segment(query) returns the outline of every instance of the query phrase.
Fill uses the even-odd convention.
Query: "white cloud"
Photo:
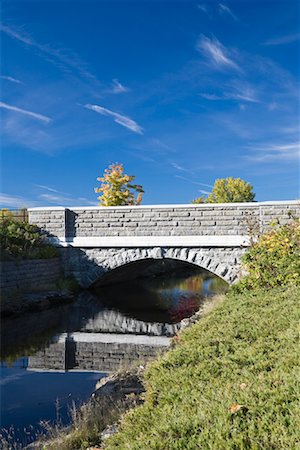
[[[207,11],[208,13],[207,8],[205,4],[198,4],[197,6],[199,10],[202,10],[200,11],[207,13]]]
[[[143,134],[143,128],[135,122],[135,121],[128,117],[112,111],[108,109],[98,105],[87,104],[83,106],[88,109],[92,110],[102,115],[107,116],[113,117],[114,121],[120,125],[129,129],[134,132],[138,134]]]
[[[32,47],[38,50],[40,55],[42,55],[47,61],[61,69],[66,72],[70,72],[70,68],[74,70],[81,76],[89,80],[97,81],[96,77],[87,69],[86,64],[76,53],[69,50],[63,49],[54,48],[47,44],[41,44],[34,40],[33,37],[21,30],[4,25],[0,23],[0,30],[12,38],[26,45],[27,46]]]
[[[93,206],[97,205],[97,201],[91,201],[83,197],[73,197],[71,194],[57,190],[57,189],[44,185],[35,184],[34,186],[47,191],[51,193],[44,193],[39,195],[38,197],[47,203],[59,205],[93,205]]]
[[[207,187],[211,188],[213,187],[212,185],[199,182],[193,181],[192,179],[184,177],[180,175],[175,175],[175,178],[177,178],[181,179],[185,181],[187,181],[193,184]]]
[[[45,190],[49,190],[48,191],[57,193],[60,192],[55,189],[44,185],[34,184],[34,186],[38,187]]]
[[[215,94],[205,93],[200,93],[199,95],[204,98],[208,100],[215,101],[219,100],[223,100],[224,98],[224,96],[220,96]]]
[[[300,146],[299,142],[294,142],[287,144],[262,144],[255,146],[250,146],[246,148],[257,154],[252,155],[248,155],[247,158],[253,161],[262,162],[266,162],[279,160],[284,161],[299,161],[300,153]]]
[[[28,110],[22,109],[18,107],[4,103],[5,102],[0,102],[0,108],[1,108],[16,112],[29,116],[46,123],[50,123],[52,120],[52,119],[48,117],[38,113],[33,112]]]
[[[71,195],[65,192],[58,191],[58,190],[48,186],[44,185],[35,184],[33,185],[41,189],[51,192],[64,195],[70,196]]]
[[[66,197],[60,195],[48,194],[42,194],[38,197],[44,200],[46,200],[46,202],[53,203],[60,205],[63,205],[67,203],[70,204],[73,200],[72,198]]]
[[[1,75],[1,78],[8,81],[19,84],[23,84],[23,82],[17,79],[10,76]]]
[[[36,202],[31,200],[29,200],[19,196],[12,196],[4,193],[0,193],[0,203],[1,207],[18,208],[28,207],[32,206],[36,206]]]
[[[113,79],[112,82],[112,93],[116,94],[128,92],[129,90],[130,89],[120,83],[118,79]]]
[[[13,38],[22,42],[27,45],[32,45],[37,46],[37,45],[28,34],[27,36],[22,30],[22,33],[16,31],[10,27],[0,24],[0,30],[9,36]]]
[[[228,6],[224,4],[220,3],[219,4],[219,11],[221,14],[225,14],[224,13],[229,15],[230,16],[235,20],[237,20],[237,18],[236,16]]]
[[[262,45],[268,46],[272,46],[288,44],[299,40],[300,38],[300,33],[294,33],[296,34],[291,34],[275,38],[265,41]]]
[[[76,206],[84,204],[83,206],[88,204],[89,205],[97,206],[97,201],[93,202],[83,197],[77,198],[71,196],[67,197],[57,194],[58,195],[50,194],[42,194],[38,197],[47,203],[52,204],[64,206],[76,205]]]
[[[188,172],[190,171],[186,169],[175,162],[174,162],[169,163],[176,169],[181,171]]]
[[[228,49],[224,46],[215,38],[211,39],[203,35],[198,39],[197,46],[197,50],[205,56],[206,56],[210,63],[211,63],[215,66],[223,68],[231,68],[236,70],[240,70],[238,66],[230,57],[230,53]]]
[[[260,103],[256,90],[248,84],[244,82],[238,81],[232,81],[228,87],[228,91],[226,91],[220,95],[213,94],[209,93],[204,93],[198,94],[202,97],[208,100],[214,101],[225,100],[233,100],[250,102],[255,103]]]

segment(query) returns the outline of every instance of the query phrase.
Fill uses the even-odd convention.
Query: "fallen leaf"
[[[247,409],[248,408],[244,405],[239,404],[235,403],[237,404],[232,404],[229,409],[229,411],[233,414],[234,414],[242,410],[242,411],[246,411]]]

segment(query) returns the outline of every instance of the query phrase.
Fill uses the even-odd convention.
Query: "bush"
[[[44,259],[58,256],[58,250],[47,243],[46,236],[41,235],[41,230],[37,226],[24,222],[17,221],[9,216],[8,216],[0,221],[0,239],[1,259],[14,259],[18,258],[27,259],[41,258]]]
[[[282,226],[273,226],[272,230],[260,236],[258,240],[252,246],[242,259],[243,265],[248,274],[233,288],[239,291],[261,287],[266,289],[278,286],[296,285],[300,285],[300,219],[296,219],[289,224]]]

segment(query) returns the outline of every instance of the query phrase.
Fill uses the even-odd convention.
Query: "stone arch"
[[[92,285],[107,273],[115,269],[123,267],[131,263],[147,259],[162,259],[166,258],[186,262],[204,269],[221,278],[231,285],[235,281],[239,278],[240,258],[244,251],[242,248],[212,248],[204,247],[198,248],[168,247],[148,247],[146,248],[124,248],[112,249],[103,253],[103,249],[93,249],[93,268],[89,267],[85,277],[85,282],[81,284],[87,287]]]

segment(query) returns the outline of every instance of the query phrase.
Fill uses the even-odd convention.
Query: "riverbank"
[[[17,294],[13,297],[8,298],[4,299],[1,303],[1,313],[2,317],[17,317],[25,313],[35,311],[41,311],[60,304],[63,302],[65,303],[70,302],[74,300],[74,293],[68,290],[48,290],[44,291],[31,293]]]
[[[287,288],[227,295],[225,301],[203,319],[179,335],[176,347],[150,365],[145,374],[145,404],[131,411],[122,419],[118,432],[108,440],[103,448],[110,450],[123,448],[138,449],[175,449],[214,448],[249,449],[258,448],[279,449],[296,448],[299,443],[299,414],[297,380],[299,372],[298,333],[300,288]]]
[[[297,326],[300,318],[299,305],[300,287],[285,289],[280,288],[267,291],[255,291],[242,294],[228,293],[223,301],[216,302],[214,309],[208,306],[202,319],[195,322],[195,317],[189,321],[193,324],[173,338],[173,348],[151,363],[139,375],[146,393],[126,397],[128,403],[113,402],[108,408],[107,400],[93,400],[84,406],[83,412],[78,414],[74,425],[67,430],[61,430],[59,436],[37,448],[49,450],[69,450],[95,448],[108,450],[128,448],[133,449],[181,450],[199,448],[220,448],[246,450],[257,448],[276,449],[298,448],[299,439],[297,375],[299,371]]]
[[[56,306],[73,301],[80,288],[78,284],[74,279],[60,277],[62,278],[57,278],[51,283],[47,283],[43,290],[37,283],[36,288],[24,284],[23,288],[12,290],[8,293],[4,293],[1,295],[0,310],[2,317],[17,317],[28,312],[41,311]]]

